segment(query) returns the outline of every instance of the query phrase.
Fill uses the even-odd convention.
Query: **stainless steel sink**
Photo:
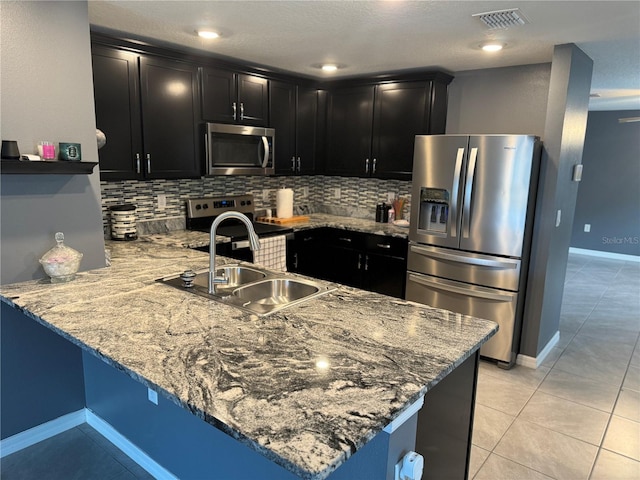
[[[191,293],[259,315],[264,316],[294,305],[302,303],[334,290],[333,286],[320,282],[272,274],[253,268],[235,264],[222,266],[216,269],[216,276],[223,276],[229,280],[229,284],[215,284],[215,294],[208,294],[208,270],[193,272],[185,277],[190,278],[186,283],[181,275],[175,275],[157,280],[181,290]]]

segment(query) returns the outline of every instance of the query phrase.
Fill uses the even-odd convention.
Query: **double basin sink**
[[[286,276],[278,275],[255,268],[237,264],[231,264],[217,267],[214,276],[226,278],[228,283],[216,284],[214,293],[210,294],[208,290],[208,280],[209,270],[185,273],[163,278],[158,281],[185,291],[261,316],[265,316],[291,306],[306,302],[331,291],[335,290],[335,287],[320,282]]]

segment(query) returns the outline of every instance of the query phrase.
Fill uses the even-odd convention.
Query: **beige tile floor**
[[[560,320],[560,341],[542,365],[536,370],[518,366],[506,372],[487,362],[482,362],[480,368],[469,480],[522,480],[526,479],[593,480],[640,479],[640,263],[570,254]]]

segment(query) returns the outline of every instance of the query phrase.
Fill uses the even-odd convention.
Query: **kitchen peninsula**
[[[383,436],[383,429],[453,372],[468,359],[477,358],[477,349],[496,332],[495,323],[438,310],[340,285],[333,292],[266,317],[260,317],[171,288],[156,281],[160,277],[207,266],[208,255],[188,249],[167,247],[148,242],[110,243],[111,267],[80,273],[71,283],[53,285],[41,280],[1,286],[3,322],[37,322],[82,350],[86,406],[179,478],[200,478],[207,472],[217,478],[247,478],[257,474],[262,478],[373,478],[362,470],[345,474],[358,455]],[[158,406],[147,401],[147,387],[159,393]],[[25,349],[36,348],[29,338],[19,338]],[[375,478],[388,478],[384,467]]]

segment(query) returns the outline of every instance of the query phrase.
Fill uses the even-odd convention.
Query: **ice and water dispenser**
[[[418,229],[434,234],[447,234],[447,222],[449,211],[449,192],[444,189],[428,188],[422,187],[420,191],[419,221]]]

